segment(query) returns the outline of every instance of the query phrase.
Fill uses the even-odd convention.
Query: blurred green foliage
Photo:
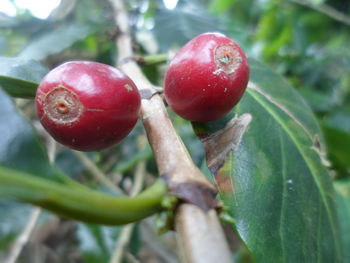
[[[337,179],[350,180],[350,13],[350,1],[332,0],[187,0],[179,1],[175,9],[168,10],[162,0],[128,0],[131,19],[130,23],[134,31],[136,53],[143,55],[174,51],[196,35],[210,31],[221,31],[240,43],[249,56],[265,62],[273,69],[287,78],[306,100],[316,115],[323,131],[332,170]],[[91,0],[77,1],[62,0],[62,4],[45,20],[36,19],[27,11],[22,11],[12,18],[0,12],[0,74],[6,70],[7,57],[16,57],[16,61],[36,60],[49,69],[68,60],[92,60],[110,64],[116,64],[116,49],[113,41],[117,33],[114,26],[114,17],[108,1]],[[111,150],[89,155],[103,171],[109,174],[121,173],[124,179],[118,182],[121,186],[134,173],[135,167],[140,161],[145,161],[149,172],[153,174],[157,173],[155,162],[149,146],[143,146],[139,139],[144,132],[140,124],[125,141]],[[174,115],[170,115],[196,163],[200,165],[204,155],[202,147],[195,136],[189,123]],[[85,180],[87,171],[80,165],[75,165],[73,169],[66,168],[77,162],[70,151],[58,152],[57,162],[60,168],[72,176]],[[161,86],[166,65],[160,65],[144,66],[144,71],[154,84]],[[95,255],[86,254],[82,243],[83,258],[87,262],[96,262],[107,255],[105,245],[101,246],[101,250]],[[89,226],[79,225],[79,233],[89,233],[94,238],[99,239],[101,234],[109,231]],[[6,234],[0,244],[8,243],[8,239],[13,239]],[[117,236],[117,230],[112,237]],[[91,242],[102,243],[97,240]],[[94,231],[99,234],[93,235]]]

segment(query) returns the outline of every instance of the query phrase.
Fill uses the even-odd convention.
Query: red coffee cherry
[[[95,62],[81,61],[71,61],[63,64],[54,69],[47,74],[39,85],[36,95],[36,105],[38,115],[42,124],[49,133],[59,142],[71,148],[82,151],[98,151],[117,143],[123,139],[132,129],[137,122],[140,105],[140,95],[133,81],[116,68],[103,64]]]
[[[194,38],[179,50],[171,62],[165,76],[164,92],[165,98],[170,107],[179,115],[186,119],[191,121],[204,122],[219,119],[229,112],[238,102],[242,96],[246,88],[249,78],[249,67],[246,55],[238,45],[224,35],[219,33],[205,33]]]

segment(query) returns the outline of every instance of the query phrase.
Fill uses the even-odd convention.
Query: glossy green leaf
[[[24,98],[33,98],[35,97],[35,93],[38,86],[38,84],[36,83],[27,81],[20,79],[13,78],[5,76],[0,76],[0,86],[6,91],[13,97]]]
[[[310,109],[297,93],[278,75],[260,63],[251,60],[251,81],[244,97],[235,110],[235,114],[251,113],[252,120],[237,150],[229,155],[224,165],[215,178],[220,191],[220,196],[228,210],[235,220],[235,227],[243,240],[252,253],[257,262],[341,262],[341,246],[339,240],[339,227],[333,199],[334,193],[330,177],[324,165],[328,162],[324,159],[322,135],[315,119]],[[220,130],[225,124],[226,119],[210,123],[193,125],[198,133],[212,132]]]
[[[336,200],[338,213],[340,221],[341,232],[340,239],[341,239],[344,253],[344,258],[343,262],[350,262],[350,206],[350,180],[345,181],[339,181],[335,182],[335,187],[337,195],[336,196]]]
[[[33,60],[29,60],[17,58],[0,57],[0,87],[4,89],[7,93],[14,97],[27,98],[34,98],[35,94],[38,84],[46,73],[48,72],[48,69],[38,62]]]

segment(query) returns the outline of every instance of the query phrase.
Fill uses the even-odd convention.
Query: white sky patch
[[[178,0],[163,0],[163,2],[166,8],[171,10],[175,8],[177,6]]]
[[[59,5],[61,0],[29,0],[31,1],[25,0],[15,0],[15,6],[16,6],[20,9],[26,9],[30,11],[32,15],[38,18],[42,19],[46,19],[49,15],[53,9],[54,9]],[[12,16],[16,15],[16,8],[7,0],[1,0],[0,11],[10,16]]]
[[[3,0],[0,5],[0,12],[4,13],[10,16],[15,16],[16,14],[16,10],[15,8],[9,1]]]

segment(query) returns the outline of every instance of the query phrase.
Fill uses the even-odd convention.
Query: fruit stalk
[[[118,197],[105,194],[104,193],[83,188],[72,188],[65,185],[25,173],[17,171],[0,166],[0,197],[10,198],[34,204],[51,211],[62,216],[94,224],[115,225],[125,224],[137,221],[153,214],[161,209],[161,201],[164,197],[166,190],[165,184],[160,180],[143,192],[136,196],[131,198],[127,197]]]
[[[153,94],[147,98],[142,99],[141,106],[141,117],[150,143],[154,152],[160,174],[164,175],[167,179],[169,190],[173,192],[185,185],[193,184],[207,190],[215,191],[214,187],[194,164],[183,143],[173,127],[168,115],[163,101],[147,78],[143,74],[138,65],[133,61],[127,58],[133,57],[132,45],[132,41],[128,25],[128,15],[122,0],[110,0],[115,12],[115,19],[119,32],[116,42],[120,62],[127,61],[119,66],[134,82],[142,94]],[[175,220],[175,227],[178,233],[178,240],[183,258],[183,262],[213,262],[213,258],[220,259],[221,263],[231,262],[229,249],[226,241],[216,213],[212,206],[209,203],[206,211],[200,208],[192,202],[188,203],[183,202],[176,211]],[[190,233],[197,233],[206,238],[200,239],[193,239]]]

